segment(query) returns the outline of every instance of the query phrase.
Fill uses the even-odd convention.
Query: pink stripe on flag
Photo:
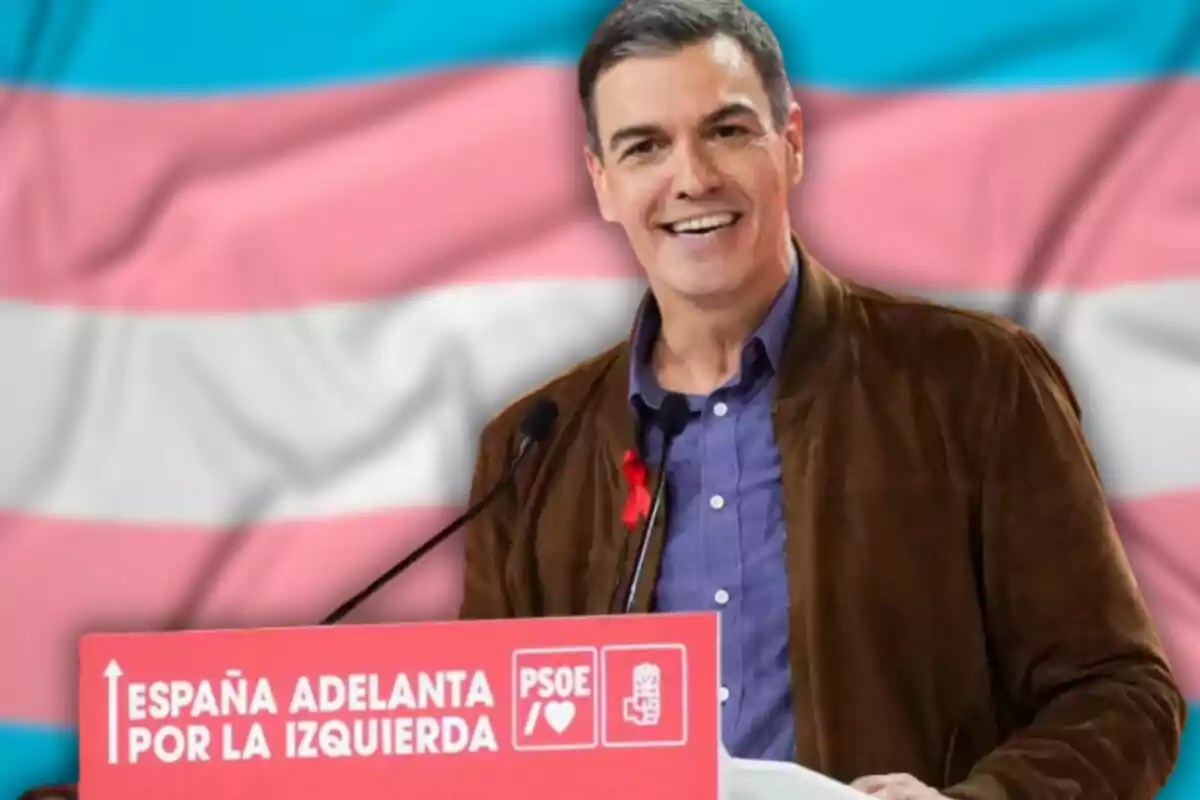
[[[451,519],[461,509],[411,508],[309,521],[266,524],[235,531],[164,526],[138,526],[0,514],[0,640],[14,647],[0,661],[0,718],[63,724],[74,719],[78,636],[90,632],[314,624]],[[349,616],[346,623],[450,618],[455,615],[460,591],[460,541],[453,537]]]
[[[637,273],[619,232],[598,222],[581,157],[582,137],[570,70],[555,67],[505,67],[361,87],[214,99],[132,99],[33,92],[0,92],[8,113],[0,145],[0,296],[52,303],[147,310],[254,310],[393,296],[451,283],[515,279],[625,276]],[[1200,79],[1171,83],[1008,93],[873,95],[801,94],[810,136],[807,185],[796,200],[800,228],[818,255],[846,276],[919,290],[1093,289],[1131,282],[1200,277],[1200,174],[1193,150],[1200,139]]]
[[[452,509],[401,510],[300,523],[272,524],[224,535],[212,530],[125,526],[12,516],[0,519],[0,607],[12,610],[0,615],[0,641],[20,643],[18,655],[0,660],[0,717],[52,723],[67,723],[74,717],[75,645],[78,636],[89,631],[153,630],[176,623],[188,627],[312,624],[404,555],[454,513]],[[1120,504],[1116,509],[1132,559],[1187,695],[1200,699],[1200,605],[1193,588],[1200,584],[1200,538],[1187,534],[1200,518],[1200,490]],[[450,618],[455,614],[460,590],[460,542],[456,537],[350,618],[352,622]]]
[[[1188,490],[1159,495],[1149,499],[1119,504],[1113,508],[1113,514],[1134,571],[1152,616],[1157,623],[1174,670],[1186,696],[1193,701],[1200,701],[1200,594],[1197,590],[1200,585],[1200,490]]]

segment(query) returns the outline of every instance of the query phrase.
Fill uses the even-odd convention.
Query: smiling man
[[[1152,800],[1176,761],[1185,707],[1118,541],[1067,380],[1043,346],[1029,333],[1002,319],[887,293],[836,277],[818,263],[791,228],[788,197],[803,175],[803,127],[776,40],[761,19],[735,0],[644,0],[622,4],[597,29],[579,63],[579,91],[588,126],[587,166],[603,218],[622,227],[650,285],[628,338],[509,406],[482,433],[473,500],[503,474],[521,418],[537,397],[552,397],[561,409],[557,435],[467,534],[463,618],[607,613],[616,609],[614,588],[630,585],[641,527],[623,522],[626,459],[635,451],[668,475],[668,503],[651,536],[636,607],[638,611],[713,610],[721,612],[722,737],[734,756],[798,761],[882,798]],[[690,414],[663,464],[659,411],[670,394],[685,397]]]

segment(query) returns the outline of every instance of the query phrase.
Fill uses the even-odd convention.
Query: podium
[[[281,797],[296,800],[349,796],[359,799],[514,796],[529,800],[658,800],[664,796],[704,800],[767,800],[771,798],[854,800],[866,795],[797,765],[732,759],[720,744],[718,618],[715,612],[90,635],[81,639],[79,657],[79,799],[171,798],[181,800]]]

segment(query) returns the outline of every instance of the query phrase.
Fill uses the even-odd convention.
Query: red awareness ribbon
[[[637,525],[638,521],[646,516],[649,512],[651,497],[646,485],[647,477],[646,467],[634,449],[625,451],[622,467],[629,488],[625,500],[622,516],[622,520],[627,528],[632,529]]]

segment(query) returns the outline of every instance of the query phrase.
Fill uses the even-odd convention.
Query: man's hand
[[[911,775],[907,774],[887,774],[861,777],[852,783],[851,787],[872,797],[884,800],[950,800],[936,790],[927,786]]]

